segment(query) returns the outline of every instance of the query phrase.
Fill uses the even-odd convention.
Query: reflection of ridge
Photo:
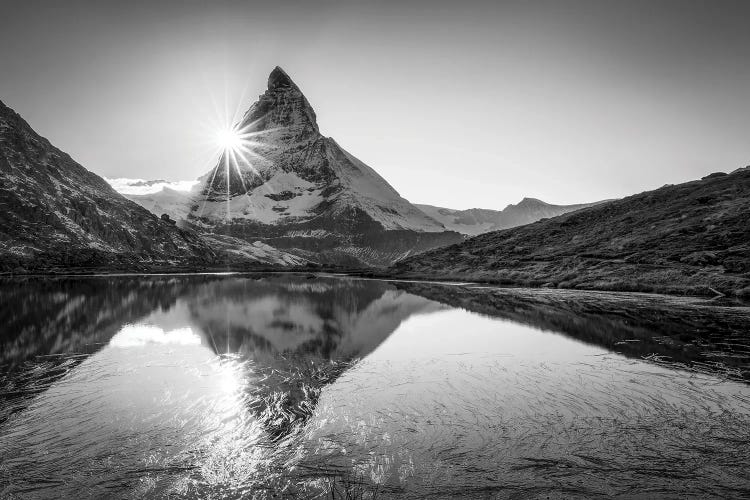
[[[287,277],[252,282],[250,289],[242,286],[241,280],[227,280],[210,284],[187,299],[190,321],[205,333],[209,343],[218,354],[235,353],[253,357],[302,356],[326,359],[348,359],[365,356],[373,350],[410,315],[444,308],[434,302],[399,291],[382,282],[337,280],[322,289],[314,288],[302,294],[288,282],[300,279]]]
[[[747,340],[747,327],[750,316],[747,308],[708,307],[696,299],[577,291],[486,288],[472,288],[421,283],[397,282],[397,288],[446,304],[493,317],[499,317],[544,330],[565,334],[577,340],[601,346],[629,357],[652,360],[667,367],[692,369],[738,380],[750,381],[750,345]]]

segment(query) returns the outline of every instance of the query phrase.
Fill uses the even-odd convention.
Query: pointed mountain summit
[[[245,238],[264,237],[272,245],[292,250],[307,258],[329,263],[384,265],[416,252],[460,241],[462,237],[427,215],[406,200],[380,175],[339,146],[332,138],[324,137],[319,130],[314,110],[300,89],[283,69],[276,67],[269,76],[267,89],[247,111],[236,128],[244,137],[244,147],[223,153],[215,168],[202,177],[187,220],[204,230]]]
[[[268,80],[267,90],[247,111],[240,124],[239,129],[245,129],[249,127],[250,131],[260,131],[283,127],[300,133],[299,137],[315,134],[319,132],[314,110],[299,88],[292,80],[284,70],[277,66],[270,74]]]
[[[283,88],[296,88],[296,86],[292,80],[284,70],[280,67],[276,66],[269,76],[268,81],[268,89]]]
[[[247,111],[235,129],[244,134],[254,134],[247,147],[252,151],[240,151],[235,154],[224,153],[214,169],[204,176],[203,194],[211,201],[226,200],[227,192],[230,196],[243,195],[263,184],[265,180],[259,168],[268,163],[267,157],[281,145],[297,145],[301,147],[316,140],[320,136],[315,112],[299,88],[291,79],[284,70],[277,66],[269,75],[267,90]]]

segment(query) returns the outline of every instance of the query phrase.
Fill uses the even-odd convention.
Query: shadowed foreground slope
[[[688,294],[709,294],[714,292],[750,296],[750,169],[744,168],[729,174],[713,174],[701,180],[664,187],[568,214],[516,228],[484,234],[460,243],[403,260],[391,268],[391,273],[402,277],[435,278],[565,288],[635,291]]]

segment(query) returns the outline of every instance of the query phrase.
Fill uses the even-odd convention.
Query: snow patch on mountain
[[[302,218],[308,218],[314,216],[314,209],[326,199],[321,195],[322,189],[291,172],[277,172],[263,184],[248,193],[230,198],[228,202],[224,200],[204,200],[195,202],[200,204],[194,212],[198,217],[213,220],[246,219],[265,224],[274,224],[283,220]]]
[[[334,140],[329,139],[335,151],[344,157],[346,161],[331,162],[333,167],[338,176],[340,182],[345,188],[340,196],[341,200],[360,207],[386,229],[404,229],[422,232],[441,232],[447,230],[442,224],[422,211],[402,197],[387,181],[371,168],[343,149]]]

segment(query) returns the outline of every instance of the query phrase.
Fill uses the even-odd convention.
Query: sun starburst
[[[235,150],[241,147],[242,143],[241,135],[235,128],[227,128],[229,129],[220,130],[216,135],[216,141],[218,146],[225,151],[230,150]]]
[[[259,120],[249,121],[242,117],[245,88],[234,109],[229,103],[229,93],[226,88],[222,107],[213,94],[209,93],[212,109],[208,109],[200,124],[203,131],[201,142],[212,152],[207,159],[214,167],[204,189],[205,196],[197,217],[202,217],[212,192],[217,194],[225,186],[215,186],[217,177],[225,176],[226,190],[226,218],[231,221],[231,214],[232,184],[236,185],[237,180],[241,182],[245,195],[249,193],[253,183],[251,179],[255,176],[260,176],[263,169],[269,165],[270,161],[265,155],[276,146],[270,134],[278,129],[264,127],[263,116]]]
[[[245,194],[249,191],[241,168],[248,169],[255,175],[260,174],[252,161],[261,162],[265,160],[261,153],[263,149],[273,147],[270,142],[256,140],[274,130],[268,129],[257,131],[253,131],[258,122],[253,122],[242,127],[231,126],[219,130],[216,135],[216,143],[219,148],[225,172],[227,195],[227,219],[231,219],[230,208],[231,195],[230,186],[231,173],[232,169],[236,172],[237,176],[242,184]],[[215,169],[208,187],[211,188],[218,169]]]

